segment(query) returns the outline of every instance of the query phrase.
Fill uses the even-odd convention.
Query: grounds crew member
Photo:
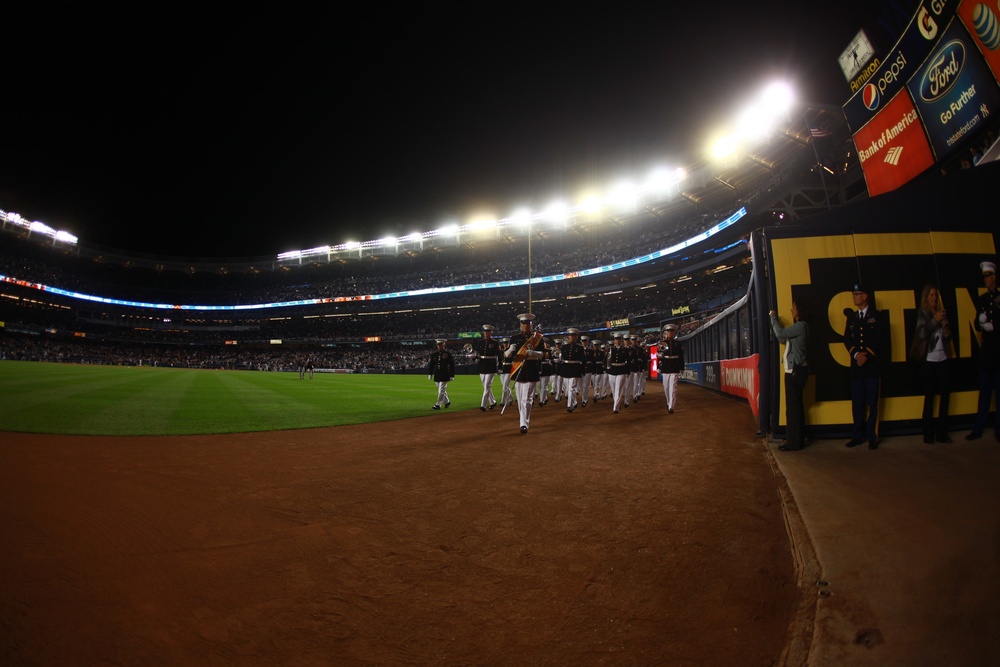
[[[437,386],[437,400],[431,409],[440,410],[442,403],[445,408],[451,407],[447,392],[447,383],[455,378],[455,367],[454,360],[450,352],[445,349],[446,339],[436,339],[437,350],[431,356],[428,366],[428,378],[434,381]]]

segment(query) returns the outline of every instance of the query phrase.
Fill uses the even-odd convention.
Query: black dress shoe
[[[875,441],[870,441],[868,445],[869,450],[874,450],[878,448],[878,442],[877,440]]]
[[[438,405],[433,405],[431,409],[436,410],[440,410],[440,406]]]
[[[936,439],[936,442],[944,444],[949,444],[953,442],[951,438],[946,434],[939,434]]]
[[[933,436],[926,433],[923,437],[923,443],[928,444],[934,444],[935,441]]]
[[[675,413],[673,408],[669,408],[668,411],[671,414]]]
[[[616,409],[614,410],[613,411],[614,414],[619,414],[619,410]]]
[[[800,451],[801,449],[802,448],[794,446],[788,445],[781,445],[777,448],[781,451]]]
[[[973,431],[966,435],[965,438],[966,441],[972,441],[980,439],[982,436],[982,434]]]
[[[489,410],[493,410],[495,408],[496,404],[497,403],[491,403],[488,407]]]
[[[486,408],[481,406],[480,409],[482,411],[486,411]]]
[[[445,408],[449,408],[451,404],[451,403],[449,400],[444,406]]]
[[[860,439],[853,439],[845,443],[845,447],[852,448],[860,445],[864,443],[864,440]]]
[[[528,427],[526,426],[521,426],[520,429],[521,434],[526,434],[528,431]]]

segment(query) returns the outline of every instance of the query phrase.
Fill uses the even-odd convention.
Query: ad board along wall
[[[852,422],[849,382],[849,360],[842,338],[846,322],[844,308],[852,308],[851,286],[860,280],[872,293],[874,306],[885,313],[890,329],[890,362],[883,375],[881,408],[882,432],[911,431],[918,427],[923,399],[918,367],[905,359],[913,335],[921,292],[925,282],[938,284],[954,332],[957,358],[953,363],[952,421],[956,427],[969,423],[976,409],[978,339],[972,323],[975,317],[974,299],[983,289],[978,263],[996,257],[998,221],[995,187],[1000,181],[1000,172],[990,165],[944,178],[936,177],[855,206],[849,206],[794,226],[764,229],[772,304],[787,327],[792,301],[808,301],[812,312],[810,327],[810,379],[806,389],[807,418],[813,432],[847,433]],[[785,422],[783,385],[780,364],[782,348],[772,339],[773,350],[761,372],[770,384],[770,416],[776,432],[782,432]]]

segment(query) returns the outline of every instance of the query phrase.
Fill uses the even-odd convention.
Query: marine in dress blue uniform
[[[994,418],[994,437],[1000,442],[1000,296],[996,284],[996,264],[992,262],[983,262],[980,266],[986,291],[978,297],[975,326],[981,337],[978,360],[979,364],[979,393],[977,415],[971,432],[966,436],[966,440],[975,440],[981,437],[987,422],[992,399],[995,394],[998,403],[997,414]]]
[[[478,346],[477,365],[483,390],[480,411],[493,410],[497,402],[492,392],[492,383],[499,369],[502,352],[500,342],[492,338],[492,334],[495,329],[492,325],[482,325],[483,337]]]
[[[431,356],[428,366],[428,378],[433,380],[437,387],[437,400],[431,409],[440,410],[441,406],[447,408],[451,405],[447,392],[447,383],[455,378],[455,366],[453,357],[450,352],[445,349],[446,339],[436,339],[437,349]]]

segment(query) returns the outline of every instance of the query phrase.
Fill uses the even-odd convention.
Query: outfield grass
[[[87,435],[181,435],[265,431],[345,425],[442,414],[429,409],[436,399],[436,386],[424,375],[316,374],[313,380],[299,380],[297,373],[204,370],[140,367],[99,366],[4,361],[0,363],[0,431]],[[463,375],[448,385],[451,410],[478,408],[481,392],[478,375]]]

